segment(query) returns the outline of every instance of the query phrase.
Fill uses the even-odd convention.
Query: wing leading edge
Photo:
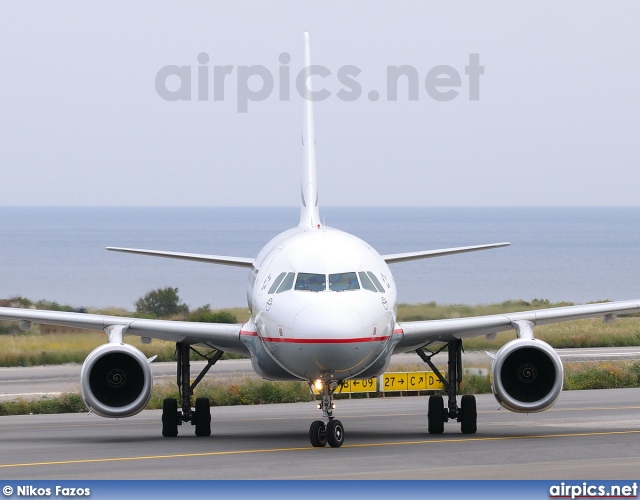
[[[136,249],[116,247],[107,247],[106,249],[110,251],[129,253],[144,255],[193,261],[232,266],[251,268],[254,262],[253,258],[211,255],[174,252],[161,251],[141,249]]]
[[[388,265],[390,264],[428,258],[464,253],[482,250],[504,247],[508,246],[512,243],[506,242],[499,243],[451,248],[445,249],[429,250],[405,253],[383,255],[382,257]]]
[[[240,340],[241,324],[206,323],[199,323],[179,321],[157,320],[77,313],[11,308],[0,308],[0,320],[10,320],[26,322],[20,326],[29,328],[30,323],[63,326],[75,328],[104,331],[113,326],[125,326],[123,333],[133,335],[176,342],[182,342],[194,345],[199,344],[224,351],[248,356],[249,352]]]
[[[432,342],[448,342],[453,340],[493,334],[498,332],[516,328],[515,321],[529,321],[536,325],[540,325],[602,316],[614,319],[615,315],[640,312],[640,300],[624,301],[563,307],[485,316],[462,318],[408,322],[398,322],[399,326],[402,331],[402,338],[395,348],[393,353],[399,353],[414,350]]]

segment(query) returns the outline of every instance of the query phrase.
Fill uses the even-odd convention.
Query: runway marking
[[[61,465],[120,462],[166,459],[189,458],[234,455],[302,451],[309,452],[318,449],[310,447],[298,447],[248,450],[237,450],[183,454],[125,457],[119,457],[43,462],[8,464],[0,464],[0,469],[7,468]],[[632,430],[630,431],[617,431],[563,434],[538,435],[474,438],[436,439],[413,441],[370,443],[356,444],[343,446],[343,449],[391,446],[400,446],[430,444],[434,445],[444,443],[459,443],[514,440],[583,437],[640,434],[640,430]]]
[[[578,411],[596,411],[619,410],[625,410],[640,409],[640,406],[622,406],[618,407],[599,407],[577,408],[562,408],[546,410],[549,412]]]
[[[29,393],[4,393],[0,394],[0,397],[14,397],[35,396],[46,396],[59,395],[64,394],[61,392],[33,392]]]

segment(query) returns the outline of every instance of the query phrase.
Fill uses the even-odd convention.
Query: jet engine
[[[492,389],[495,397],[499,403],[510,411],[523,413],[544,411],[552,406],[556,401],[562,389],[563,381],[563,367],[559,356],[549,344],[538,339],[520,338],[512,341],[503,346],[495,356],[492,367]]]
[[[92,411],[100,416],[117,418],[132,416],[140,412],[146,405],[150,399],[153,381],[152,375],[148,360],[141,351],[131,345],[110,343],[98,347],[88,355],[81,369],[81,388],[83,400]]]

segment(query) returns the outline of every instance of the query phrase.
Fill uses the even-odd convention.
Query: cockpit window
[[[298,273],[297,278],[295,284],[295,290],[306,291],[322,291],[326,290],[326,275],[322,274]]]
[[[273,283],[268,292],[268,294],[273,294],[276,290],[284,278],[286,274],[285,272],[284,272],[279,275],[278,276]]]
[[[278,288],[276,293],[281,293],[290,290],[293,286],[295,275],[295,273],[291,272],[289,272],[286,276],[279,288]]]
[[[378,292],[378,291],[371,280],[370,279],[365,272],[359,272],[358,275],[359,275],[362,286],[365,290],[368,290],[374,292]]]
[[[368,271],[367,273],[368,275],[371,279],[378,290],[382,293],[384,293],[384,288],[373,272]]]
[[[329,274],[329,289],[333,291],[337,291],[356,290],[360,289],[357,277],[355,272],[349,272],[345,273]]]

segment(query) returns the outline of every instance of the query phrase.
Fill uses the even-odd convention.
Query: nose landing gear
[[[317,407],[323,411],[323,420],[317,420],[312,423],[309,430],[309,436],[312,447],[325,447],[328,443],[330,447],[336,448],[342,446],[344,439],[344,428],[341,422],[333,417],[333,413],[334,405],[332,401],[332,396],[338,386],[338,381],[330,381],[332,382],[322,384],[322,401]]]

